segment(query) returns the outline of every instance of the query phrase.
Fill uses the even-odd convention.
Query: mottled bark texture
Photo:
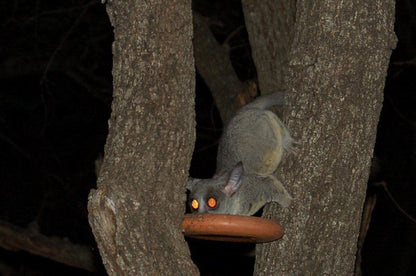
[[[278,176],[295,198],[291,208],[283,209],[269,204],[265,209],[265,216],[276,218],[286,229],[286,234],[282,240],[258,247],[255,269],[255,275],[352,275],[353,270],[362,210],[376,134],[376,130],[383,99],[383,90],[389,59],[396,42],[393,30],[394,18],[394,1],[357,1],[305,1],[299,0],[297,4],[296,20],[288,70],[285,120],[295,139],[301,143],[297,154],[286,159],[280,168]]]
[[[263,95],[282,90],[286,88],[285,81],[285,76],[287,73],[288,58],[293,37],[294,24],[295,20],[296,4],[296,0],[273,0],[269,1],[253,0],[242,0],[243,8],[247,31],[249,35],[250,44],[252,49],[252,55],[256,68],[259,86],[260,90]]]
[[[194,66],[192,52],[192,33],[191,0],[160,1],[131,1],[108,1],[107,8],[111,22],[114,27],[115,40],[113,44],[113,75],[114,93],[111,117],[109,121],[109,133],[105,149],[105,156],[98,182],[98,189],[91,192],[89,200],[89,220],[108,275],[196,275],[198,271],[189,258],[189,250],[181,232],[181,223],[185,209],[185,187],[195,138],[194,105]]]

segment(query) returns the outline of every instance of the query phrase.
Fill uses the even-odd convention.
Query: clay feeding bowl
[[[277,222],[267,219],[258,217],[237,215],[211,214],[186,214],[182,224],[182,230],[185,236],[192,238],[194,238],[221,241],[261,243],[274,241],[282,237],[284,233],[283,229]]]

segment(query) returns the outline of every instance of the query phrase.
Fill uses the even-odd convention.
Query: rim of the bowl
[[[192,238],[204,239],[220,241],[243,242],[252,242],[261,243],[274,241],[282,237],[284,233],[283,227],[275,221],[269,219],[257,217],[237,215],[215,214],[206,213],[202,214],[196,213],[198,214],[186,214],[182,224],[182,230],[185,236]]]

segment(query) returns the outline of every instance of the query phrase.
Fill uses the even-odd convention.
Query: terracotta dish
[[[277,223],[271,220],[259,217],[235,215],[214,214],[210,214],[186,214],[182,224],[182,230],[185,236],[193,238],[222,241],[243,242],[252,242],[261,243],[274,241],[282,237],[284,233],[283,228]]]

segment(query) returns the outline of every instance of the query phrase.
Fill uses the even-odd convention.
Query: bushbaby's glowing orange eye
[[[193,199],[191,203],[191,207],[195,210],[198,210],[199,206],[199,202],[195,199]]]
[[[210,197],[207,202],[207,205],[211,208],[215,208],[217,204],[217,200],[215,198],[211,197]]]

